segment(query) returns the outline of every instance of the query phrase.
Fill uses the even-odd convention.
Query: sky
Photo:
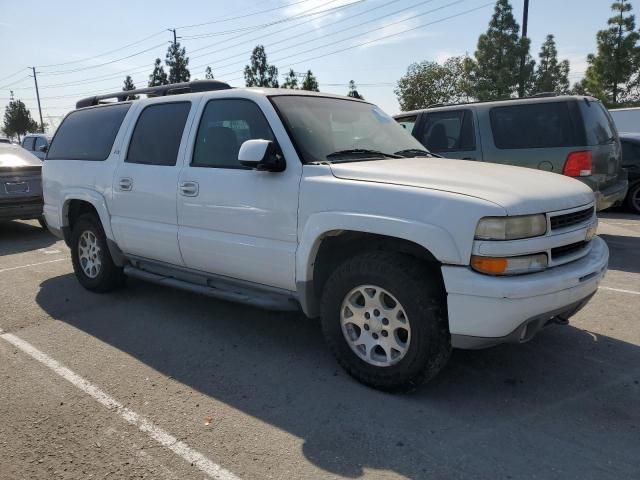
[[[269,62],[278,67],[281,80],[291,67],[297,72],[312,70],[324,92],[347,94],[349,80],[354,80],[363,96],[393,115],[400,110],[393,88],[411,63],[427,60],[440,62],[453,55],[474,54],[479,34],[486,31],[494,6],[493,0],[273,0],[253,1],[191,0],[184,2],[185,8],[176,8],[176,1],[155,0],[151,2],[113,0],[56,0],[54,9],[49,1],[0,0],[0,43],[6,47],[0,67],[0,105],[3,112],[13,90],[15,97],[24,101],[34,118],[38,118],[34,81],[27,67],[36,66],[44,121],[55,127],[78,99],[95,94],[120,91],[126,74],[131,74],[137,87],[145,86],[156,57],[163,58],[174,34],[166,29],[176,28],[179,40],[187,51],[192,78],[204,78],[205,66],[210,65],[216,78],[237,86],[245,86],[242,71],[255,44],[264,44]],[[596,50],[595,33],[606,26],[612,0],[529,0],[529,34],[532,44],[531,53],[535,58],[547,34],[555,35],[560,58],[571,61],[571,82],[579,81],[586,68],[586,56]],[[521,25],[523,0],[511,0],[517,20]],[[631,0],[635,13],[640,9],[640,0]]]

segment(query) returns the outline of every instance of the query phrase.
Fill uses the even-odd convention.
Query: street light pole
[[[523,51],[521,56],[520,67],[520,82],[518,94],[521,98],[525,96],[525,82],[524,73],[526,58],[526,52]],[[522,39],[527,38],[528,26],[528,18],[529,0],[524,0],[523,18],[522,31]]]

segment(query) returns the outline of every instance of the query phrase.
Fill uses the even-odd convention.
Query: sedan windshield
[[[376,106],[365,102],[325,97],[286,95],[271,97],[282,116],[305,163],[320,162],[343,162],[405,157],[429,156],[429,152],[391,117]]]

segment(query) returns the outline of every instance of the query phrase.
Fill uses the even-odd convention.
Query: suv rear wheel
[[[387,391],[412,390],[422,383],[434,377],[446,364],[450,356],[451,346],[444,305],[444,293],[439,283],[433,280],[428,269],[412,258],[401,254],[382,252],[369,252],[348,260],[336,269],[327,281],[321,300],[322,327],[326,340],[338,361],[347,372],[364,384]]]
[[[76,276],[83,287],[89,290],[97,292],[106,292],[114,289],[122,285],[124,278],[123,270],[115,265],[109,252],[104,231],[98,218],[93,214],[84,214],[76,221],[71,234],[71,240],[72,262]]]
[[[633,213],[640,214],[640,182],[631,185],[628,192],[627,196],[626,201],[628,207]]]

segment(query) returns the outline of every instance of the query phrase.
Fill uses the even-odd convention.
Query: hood
[[[520,167],[472,161],[425,157],[417,158],[390,159],[361,162],[335,163],[330,165],[333,175],[337,178],[408,186],[450,192],[479,198],[500,205],[506,210],[508,215],[518,215],[556,211],[581,206],[594,201],[594,195],[591,189],[577,180],[558,174]]]
[[[42,161],[20,146],[16,145],[0,144],[0,170],[9,170],[32,167],[42,167]]]

